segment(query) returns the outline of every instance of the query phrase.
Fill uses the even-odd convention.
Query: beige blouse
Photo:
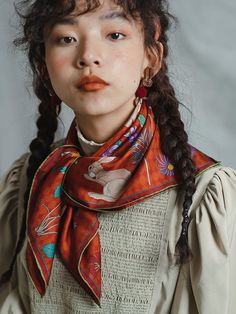
[[[236,213],[236,173],[233,169],[221,166],[215,166],[200,174],[197,178],[197,188],[190,211],[189,244],[194,255],[191,262],[181,267],[174,264],[174,251],[181,229],[182,195],[178,194],[176,188],[171,188],[125,210],[107,215],[99,214],[101,230],[99,232],[103,248],[102,253],[102,277],[104,281],[100,308],[85,294],[83,290],[71,276],[60,261],[59,257],[55,257],[52,273],[46,295],[41,299],[27,275],[25,257],[25,244],[17,259],[11,282],[7,283],[0,288],[0,314],[43,313],[57,314],[82,313],[120,313],[193,314],[197,313],[208,314],[236,314],[236,297],[235,293],[236,277],[236,233],[235,229]],[[8,269],[16,244],[21,224],[23,205],[23,197],[26,187],[27,153],[17,159],[3,177],[0,183],[0,275]],[[132,228],[136,228],[135,235],[131,235]],[[119,230],[124,230],[120,235]],[[114,250],[119,246],[119,251]],[[119,257],[114,256],[119,253]]]

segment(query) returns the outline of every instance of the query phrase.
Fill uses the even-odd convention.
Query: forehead
[[[135,22],[133,17],[120,5],[115,2],[115,0],[76,0],[76,6],[73,12],[72,12],[68,15],[72,17],[84,16],[82,15],[91,16],[94,18],[99,17],[99,21],[105,21],[109,20],[122,19],[127,22],[131,23],[131,24]],[[139,20],[137,16],[135,19],[137,23],[138,19]],[[123,3],[125,4],[124,0]]]
[[[143,24],[140,18],[139,19],[139,14],[135,15],[135,19],[120,5],[116,4],[114,0],[77,0],[75,9],[70,13],[68,15],[58,16],[50,20],[48,24],[45,27],[45,35],[47,36],[55,26],[80,24],[81,19],[85,19],[87,23],[87,18],[91,19],[99,23],[105,23],[109,21],[117,21],[123,24],[128,24],[139,32],[143,32]]]
[[[117,8],[121,8],[121,6],[115,3],[115,0],[77,0],[75,1],[76,7],[76,11],[77,9],[78,13],[82,13],[87,10],[95,8],[93,9],[109,8],[113,9]]]

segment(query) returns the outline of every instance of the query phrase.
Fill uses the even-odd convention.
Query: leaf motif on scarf
[[[141,134],[140,136],[132,147],[132,155],[130,159],[132,162],[132,164],[136,164],[142,161],[143,158],[145,164],[147,177],[147,181],[149,186],[151,185],[151,178],[150,176],[148,163],[145,157],[144,156],[150,144],[152,137],[152,135],[150,131],[147,131],[146,127]]]
[[[62,166],[61,168],[60,166],[60,171],[61,173],[65,173],[68,167],[66,166]]]
[[[140,162],[143,158],[143,157],[149,146],[152,136],[150,132],[145,128],[135,143],[131,148],[132,152],[132,156],[131,156],[130,160],[132,160],[132,164],[136,164]]]
[[[56,246],[56,244],[52,243],[48,244],[47,244],[42,247],[42,249],[45,255],[49,258],[53,258],[55,254]]]
[[[36,232],[38,236],[42,236],[48,234],[57,234],[57,232],[56,231],[52,231],[52,229],[59,225],[59,219],[63,213],[63,208],[61,214],[61,215],[52,216],[53,212],[62,204],[60,202],[58,205],[51,210],[46,206],[48,205],[43,204],[43,208],[44,206],[47,210],[47,214],[39,225],[35,228],[35,232]],[[56,221],[57,219],[57,223]]]
[[[91,275],[95,276],[97,272],[101,269],[101,266],[99,262],[97,254],[93,256],[90,256],[88,264],[89,268],[89,271]]]
[[[59,198],[60,197],[62,184],[61,184],[55,189],[54,193],[54,197],[56,198]]]
[[[145,125],[146,119],[141,113],[138,117],[138,119],[142,127]]]

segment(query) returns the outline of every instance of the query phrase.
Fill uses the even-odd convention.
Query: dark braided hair
[[[120,5],[126,13],[138,20],[140,16],[144,26],[144,39],[146,47],[153,47],[159,51],[159,47],[155,40],[156,22],[159,18],[161,31],[159,41],[164,47],[162,66],[158,74],[154,76],[152,87],[148,89],[147,103],[152,106],[156,122],[160,130],[161,146],[162,151],[171,161],[175,167],[180,189],[184,191],[184,198],[182,214],[183,218],[181,234],[176,246],[177,263],[187,263],[193,255],[188,246],[187,235],[189,220],[188,212],[192,202],[192,198],[195,191],[194,167],[188,142],[188,137],[184,129],[179,110],[180,103],[176,98],[174,89],[169,80],[166,59],[168,55],[168,41],[167,32],[171,24],[171,20],[177,21],[175,17],[169,13],[167,0],[113,0],[115,4]],[[11,276],[16,258],[22,247],[25,236],[27,204],[32,183],[35,173],[40,165],[50,153],[58,123],[57,118],[61,109],[61,101],[55,94],[50,83],[44,60],[45,49],[44,44],[44,33],[45,27],[52,27],[57,20],[73,12],[76,6],[76,0],[22,0],[15,9],[22,20],[23,36],[14,41],[17,46],[24,45],[26,49],[33,74],[33,89],[40,101],[39,110],[40,115],[36,123],[38,130],[37,136],[31,143],[29,147],[31,152],[27,170],[28,185],[24,197],[24,213],[19,238],[16,247],[14,256],[8,271],[4,273],[0,281],[7,281]],[[85,13],[96,8],[100,5],[99,0],[86,0],[87,8],[82,12]]]

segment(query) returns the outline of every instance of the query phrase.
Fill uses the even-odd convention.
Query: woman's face
[[[143,76],[144,70],[148,65],[148,59],[145,52],[144,45],[144,37],[141,24],[137,24],[133,19],[128,20],[122,15],[123,9],[116,5],[110,0],[100,1],[101,5],[94,11],[78,16],[70,16],[53,27],[49,33],[45,32],[45,59],[48,72],[54,90],[60,99],[79,115],[90,116],[104,115],[131,107],[135,98],[135,93]],[[85,76],[96,75],[109,84],[103,88],[96,90],[84,90],[79,87],[79,81]],[[83,0],[77,0],[78,9],[81,6]]]

